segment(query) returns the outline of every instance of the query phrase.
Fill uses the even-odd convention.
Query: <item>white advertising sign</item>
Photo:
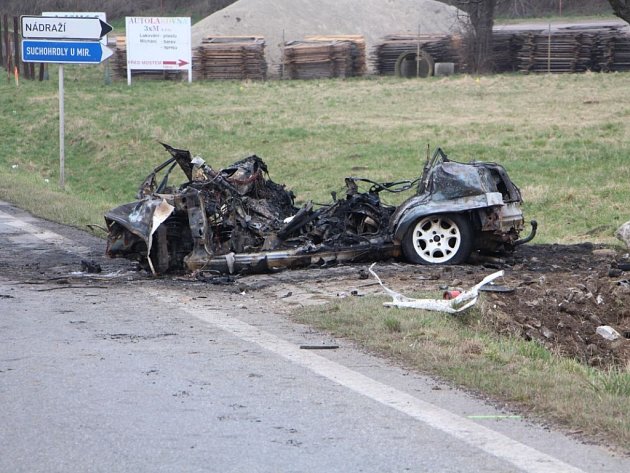
[[[42,12],[42,16],[47,17],[54,17],[77,18],[98,18],[105,23],[107,22],[106,13],[102,12]],[[103,36],[100,41],[103,45],[107,46],[107,36]]]
[[[190,17],[126,17],[126,41],[128,80],[130,84],[131,70],[135,69],[148,70],[187,70],[190,83],[192,75],[191,22]]]

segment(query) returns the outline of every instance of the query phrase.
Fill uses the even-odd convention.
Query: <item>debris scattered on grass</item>
[[[481,420],[490,419],[494,420],[507,419],[515,419],[519,420],[523,417],[519,415],[470,415],[466,418],[473,419]]]
[[[510,293],[514,292],[515,289],[502,285],[497,285],[493,283],[489,283],[478,290],[481,292],[493,292]]]
[[[602,337],[607,340],[613,341],[617,339],[621,336],[615,329],[610,326],[606,325],[597,326],[596,333]]]
[[[86,272],[91,274],[96,273],[101,273],[102,271],[100,264],[93,260],[81,260],[81,270],[82,272]]]
[[[386,302],[382,305],[390,307],[412,308],[450,313],[458,313],[473,306],[477,302],[479,289],[499,277],[505,275],[503,270],[496,272],[484,278],[480,283],[476,285],[468,291],[463,291],[458,295],[451,299],[416,299],[407,297],[388,288],[383,284],[378,275],[374,272],[373,268],[376,264],[372,264],[369,269],[370,273],[374,276],[381,286],[392,298],[392,302]]]
[[[306,349],[310,350],[317,349],[337,349],[340,347],[337,345],[302,345],[301,344],[300,349]]]

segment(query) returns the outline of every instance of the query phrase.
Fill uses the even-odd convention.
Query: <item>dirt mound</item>
[[[536,340],[562,355],[573,357],[594,366],[606,366],[612,364],[629,367],[630,358],[630,284],[627,257],[616,253],[612,250],[585,243],[578,245],[525,245],[510,266],[510,278],[516,288],[515,297],[496,295],[490,298],[489,310],[496,314],[496,325],[499,332],[510,332],[528,339]],[[615,341],[608,340],[596,333],[597,327],[611,325],[621,336]]]
[[[482,311],[498,333],[537,341],[559,355],[575,358],[589,365],[604,368],[611,366],[630,367],[630,259],[628,255],[590,243],[574,245],[523,245],[512,255],[501,258],[484,258],[472,265],[450,266],[419,266],[397,263],[379,263],[376,270],[387,286],[406,295],[427,291],[434,292],[446,289],[468,289],[492,272],[499,269],[505,270],[505,277],[497,280],[497,286],[488,288],[492,292],[483,292]],[[239,281],[245,290],[270,290],[285,303],[301,305],[333,300],[341,294],[382,294],[380,287],[372,281],[363,280],[366,274],[365,266],[358,265],[293,271],[271,275],[250,276]],[[621,336],[615,340],[608,340],[597,333],[599,326],[612,326]]]
[[[368,54],[375,44],[388,34],[403,33],[413,34],[450,33],[458,30],[462,13],[458,9],[433,0],[240,0],[196,23],[192,29],[192,47],[198,46],[204,38],[210,35],[257,35],[264,36],[267,46],[266,53],[270,75],[277,75],[281,58],[281,49],[283,40],[288,41],[303,39],[305,35],[327,35],[360,34],[365,36]]]

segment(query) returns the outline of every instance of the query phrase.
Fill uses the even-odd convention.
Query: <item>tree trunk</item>
[[[471,29],[469,33],[468,49],[469,51],[468,57],[470,69],[474,73],[481,73],[492,72],[493,68],[492,47],[492,33],[494,21],[494,13],[497,0],[460,0],[460,8],[467,12],[469,16]]]
[[[615,15],[627,22],[630,23],[630,0],[608,0],[611,6]]]

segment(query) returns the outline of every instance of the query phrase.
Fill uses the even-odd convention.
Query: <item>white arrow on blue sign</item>
[[[99,42],[63,41],[29,40],[22,40],[22,60],[26,62],[49,63],[86,64],[98,64],[112,55],[113,51]]]
[[[111,31],[112,27],[98,18],[71,17],[21,16],[22,38],[59,39],[98,40]]]

